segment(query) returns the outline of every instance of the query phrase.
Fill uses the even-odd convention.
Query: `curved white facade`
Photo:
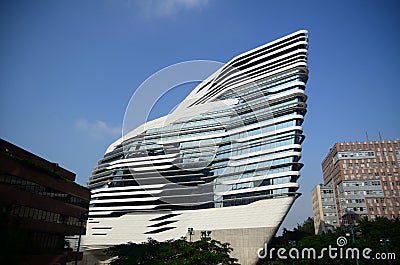
[[[201,231],[212,231],[211,237],[231,243],[235,255],[243,265],[256,263],[258,249],[273,236],[297,196],[301,151],[301,144],[304,138],[301,127],[306,110],[305,86],[308,76],[307,62],[308,32],[302,30],[237,56],[195,88],[189,95],[171,114],[139,126],[111,145],[93,172],[88,183],[92,196],[87,231],[83,244],[87,250],[105,248],[130,241],[141,242],[150,237],[161,240],[187,236],[188,228],[193,228],[197,239]]]

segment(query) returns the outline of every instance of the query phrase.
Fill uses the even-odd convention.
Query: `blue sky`
[[[400,21],[398,1],[221,1],[191,0],[139,1],[123,0],[61,1],[45,0],[31,1],[0,1],[0,137],[77,173],[77,182],[84,185],[93,169],[109,144],[120,136],[125,109],[135,89],[147,78],[158,70],[178,62],[200,59],[226,62],[236,55],[300,29],[308,29],[310,33],[309,59],[308,110],[303,129],[307,138],[304,144],[302,161],[305,165],[300,182],[303,195],[294,205],[283,225],[290,228],[312,215],[310,193],[315,184],[322,182],[321,162],[334,142],[364,140],[366,130],[371,140],[378,140],[378,131],[386,139],[398,139],[400,134],[398,77],[400,68]],[[157,105],[159,113],[165,113],[187,92],[184,88]]]

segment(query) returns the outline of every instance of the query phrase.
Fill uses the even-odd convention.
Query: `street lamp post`
[[[83,232],[82,229],[83,231],[83,223],[85,219],[86,221],[86,217],[85,213],[81,213],[79,220],[80,224],[79,236],[78,240],[78,244],[75,257],[75,265],[79,264],[78,263],[79,252],[80,248],[81,240],[81,236]]]
[[[188,228],[189,238],[189,240],[190,244],[192,241],[192,237],[194,234],[193,228]]]
[[[387,257],[389,256],[388,253],[388,246],[387,246],[390,241],[388,238],[381,238],[380,241],[382,245],[384,245]],[[389,265],[391,265],[391,261],[389,257],[388,260]]]
[[[356,243],[354,230],[354,226],[352,225],[350,225],[350,229],[352,238],[353,245],[354,244]]]
[[[292,248],[296,247],[296,241],[294,240],[289,240],[289,243],[288,241],[290,248]],[[294,259],[292,263],[294,265],[295,264]]]
[[[209,239],[211,234],[211,231],[201,231],[201,238],[205,240]]]
[[[355,232],[355,228],[351,223],[349,227],[351,234],[353,246],[354,245],[356,244],[355,235],[354,230]],[[356,255],[356,264],[359,265],[358,257]],[[347,234],[346,234],[346,236],[351,236]]]

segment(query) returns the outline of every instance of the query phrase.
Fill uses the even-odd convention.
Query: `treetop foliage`
[[[400,264],[400,219],[396,218],[391,220],[383,217],[379,217],[372,221],[365,219],[361,219],[359,224],[355,226],[345,226],[337,228],[336,231],[326,233],[319,235],[314,234],[313,218],[309,218],[301,225],[291,231],[285,228],[282,236],[276,237],[269,243],[268,248],[284,248],[288,251],[294,247],[300,251],[311,248],[316,250],[318,256],[322,249],[331,246],[338,249],[337,239],[344,236],[348,242],[342,247],[344,251],[348,248],[356,248],[360,250],[360,256],[362,251],[367,248],[373,250],[369,255],[372,259],[351,259],[339,258],[331,259],[326,252],[322,259],[289,259],[283,260],[278,258],[272,259],[260,259],[258,264],[263,265],[300,264],[305,264],[310,265],[317,264],[350,265],[354,264],[365,265],[392,264],[390,265]],[[390,260],[374,259],[376,253],[395,253],[395,259]],[[386,246],[385,244],[380,240],[387,240]]]
[[[170,240],[162,242],[149,238],[147,242],[143,242],[138,244],[130,242],[125,244],[114,246],[106,250],[106,254],[113,257],[116,257],[109,265],[140,265],[144,264],[149,265],[203,265],[211,265],[215,264],[228,265],[239,265],[236,259],[229,256],[230,252],[233,250],[228,243],[224,243],[208,238],[193,242],[188,242],[183,238],[176,240]]]

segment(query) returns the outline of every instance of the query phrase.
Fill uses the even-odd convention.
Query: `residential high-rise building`
[[[320,234],[325,232],[332,231],[338,226],[338,221],[335,200],[334,196],[333,187],[324,185],[319,183],[312,191],[312,204],[314,216],[314,224],[315,234]]]
[[[97,250],[127,242],[142,242],[151,237],[161,241],[186,236],[189,228],[194,234],[193,239],[199,238],[202,231],[211,231],[211,238],[230,243],[234,250],[233,254],[243,264],[254,264],[257,260],[257,250],[273,237],[297,196],[299,172],[303,165],[300,161],[303,138],[302,125],[306,109],[305,85],[308,77],[307,60],[308,32],[302,30],[237,56],[197,86],[179,106],[170,114],[140,126],[112,144],[94,169],[88,184],[92,194],[87,233],[83,243],[89,254],[102,254]]]
[[[400,183],[399,176],[400,170],[399,166],[400,158],[400,140],[379,140],[381,141],[349,142],[336,143],[332,148],[322,163],[322,168],[325,186],[333,187],[338,218],[340,224],[345,224],[363,217],[370,220],[379,216],[391,219],[399,216],[400,206]]]
[[[65,246],[65,236],[85,234],[86,220],[89,206],[90,190],[75,183],[75,174],[61,167],[56,163],[50,162],[0,138],[0,218],[2,233],[2,242],[1,251],[7,251],[0,256],[0,264],[40,264],[45,265],[62,264],[82,258],[82,253],[74,253]]]

